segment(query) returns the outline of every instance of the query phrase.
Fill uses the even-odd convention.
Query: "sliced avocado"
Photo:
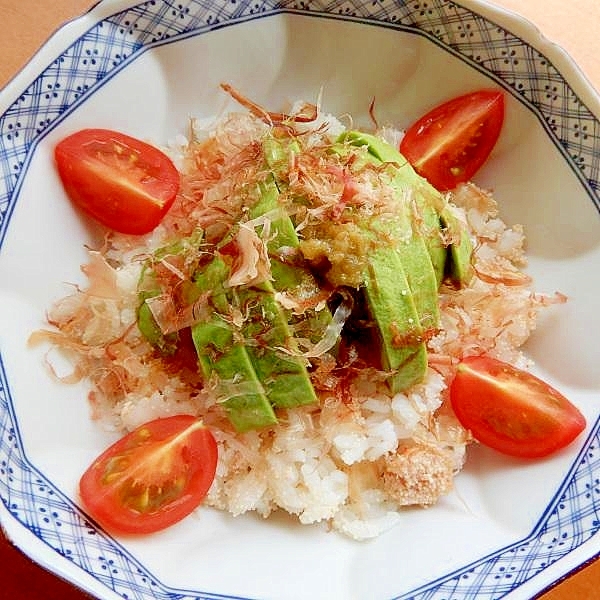
[[[427,351],[422,335],[422,328],[419,322],[419,317],[399,254],[385,249],[378,249],[371,255],[365,285],[365,294],[369,311],[377,327],[380,339],[381,359],[382,367],[393,372],[388,381],[393,394],[405,390],[423,379],[427,366]]]
[[[229,418],[236,430],[242,432],[274,424],[278,421],[256,373],[244,342],[236,339],[233,325],[225,318],[229,309],[229,304],[224,287],[229,271],[227,266],[221,258],[215,257],[211,263],[196,276],[196,283],[202,292],[212,291],[211,301],[215,310],[207,319],[192,326],[192,337],[202,372],[207,380],[216,375],[218,379],[217,384],[217,395],[223,403]]]
[[[284,247],[297,248],[299,243],[293,223],[287,214],[283,214],[271,222],[270,238],[266,244],[271,262],[271,271],[275,287],[279,291],[295,287],[301,284],[304,274],[302,269],[286,263],[281,259],[280,250]],[[271,212],[279,210],[279,190],[273,178],[270,178],[260,184],[260,197],[258,201],[249,211],[249,218],[254,219]]]
[[[354,130],[350,130],[340,135],[337,142],[348,143],[354,146],[361,147],[365,147],[368,153],[383,163],[391,163],[397,166],[401,178],[404,183],[412,188],[419,187],[422,181],[430,185],[420,176],[416,172],[405,157],[399,151],[386,141],[374,135]]]
[[[170,255],[178,255],[186,252],[191,249],[197,250],[202,242],[204,233],[201,229],[197,229],[190,236],[183,238],[156,250],[153,255],[152,259],[147,260],[143,267],[138,284],[138,296],[139,304],[136,315],[138,328],[144,337],[164,355],[171,355],[176,352],[179,340],[178,332],[163,334],[145,300],[160,295],[162,292],[152,265],[154,261],[159,261]]]
[[[283,175],[289,162],[290,155],[293,153],[298,153],[301,149],[296,139],[290,138],[276,138],[272,136],[266,136],[262,141],[264,157],[279,186],[283,181]]]
[[[382,343],[382,364],[395,372],[389,381],[393,392],[403,391],[424,378],[427,365],[427,353],[424,338],[424,330],[437,326],[439,318],[438,289],[432,265],[423,240],[418,236],[410,234],[406,240],[394,235],[399,230],[398,221],[393,224],[377,222],[371,224],[373,228],[381,228],[393,237],[394,243],[388,246],[380,243],[370,257],[366,283],[366,294],[369,311],[378,328]]]
[[[471,260],[472,260],[473,246],[469,235],[460,221],[447,207],[441,214],[441,220],[442,224],[448,231],[449,238],[453,240],[449,246],[449,258],[447,266],[447,273],[450,279],[456,286],[461,287],[468,285],[472,278],[474,273]]]
[[[141,303],[138,308],[137,313],[137,323],[139,330],[146,339],[164,355],[171,355],[175,353],[177,349],[178,337],[177,333],[163,334],[154,317],[148,305],[145,300],[161,292],[157,292],[154,294],[140,294]]]
[[[214,375],[218,377],[217,393],[223,392],[225,406],[231,421],[240,432],[272,424],[277,421],[273,407],[288,408],[317,402],[317,398],[305,365],[300,357],[294,355],[297,350],[286,316],[275,298],[275,289],[269,281],[257,286],[225,288],[230,269],[220,257],[215,257],[209,265],[197,275],[197,284],[202,291],[212,291],[212,301],[215,311],[207,320],[192,327],[192,335],[203,373],[207,379]],[[238,328],[228,318],[232,306],[236,306],[244,316],[243,324]],[[291,351],[288,356],[281,348]]]
[[[382,366],[395,372],[389,382],[393,392],[403,391],[423,379],[427,366],[427,351],[425,341],[425,330],[437,327],[439,320],[438,290],[440,281],[434,267],[420,227],[416,227],[410,203],[403,201],[405,185],[402,178],[403,170],[397,168],[395,160],[387,173],[398,201],[397,210],[393,217],[383,216],[373,219],[366,224],[365,234],[374,241],[375,251],[370,255],[365,284],[365,291],[369,312],[377,327],[381,341],[381,354]],[[366,152],[361,158],[353,163],[358,168],[364,166],[364,160],[380,165],[379,157]],[[333,149],[343,156],[348,150],[338,146]],[[439,221],[436,214],[437,238],[441,241]],[[360,146],[368,146],[360,142]]]
[[[217,396],[223,403],[228,416],[237,431],[242,432],[263,427],[277,423],[277,418],[251,362],[246,347],[241,343],[232,343],[232,330],[215,319],[213,322],[198,324],[192,327],[192,338],[198,354],[200,366],[204,376],[208,379],[215,374],[218,378],[216,392]],[[222,342],[226,343],[220,349],[216,347]]]
[[[285,214],[272,222],[270,236],[267,246],[271,259],[272,282],[266,282],[256,287],[239,289],[240,304],[248,308],[248,319],[242,333],[246,339],[254,340],[249,349],[254,367],[265,388],[269,400],[277,407],[291,407],[314,403],[317,399],[305,365],[297,356],[286,356],[285,351],[276,348],[284,348],[293,353],[298,351],[288,321],[288,317],[275,299],[275,292],[296,288],[312,277],[309,271],[300,267],[286,264],[278,259],[278,250],[284,246],[296,248],[299,242],[294,226],[289,216]],[[261,187],[261,197],[248,214],[251,219],[279,208],[279,190],[273,179],[268,179]],[[311,331],[323,331],[331,317],[328,310],[308,312],[305,318]],[[271,144],[273,154],[278,146]]]
[[[296,264],[290,264],[282,260],[280,252],[283,247],[298,248],[299,240],[291,217],[284,214],[272,224],[271,237],[267,244],[271,261],[272,283],[276,291],[290,291],[295,292],[302,288],[301,296],[305,296],[306,291],[319,289],[314,276],[308,269]],[[263,141],[263,150],[267,166],[271,169],[272,177],[260,186],[261,196],[258,202],[251,208],[249,215],[251,219],[279,208],[279,196],[285,185],[284,166],[288,166],[290,153],[298,153],[301,149],[296,139],[283,139],[266,136]],[[332,319],[330,310],[326,306],[316,310],[307,310],[301,315],[288,315],[288,322],[296,328],[305,332],[305,337],[316,343],[320,338]]]
[[[448,209],[446,201],[440,193],[423,178],[418,175],[398,150],[383,140],[375,136],[357,131],[350,131],[340,135],[340,141],[345,141],[358,146],[365,146],[370,154],[383,162],[397,163],[401,167],[398,171],[398,183],[416,187],[419,191],[417,198],[425,229],[423,233],[439,284],[445,276],[449,276],[454,285],[463,286],[468,285],[473,275],[471,260],[473,249],[470,237],[460,222]],[[453,242],[446,248],[438,231],[440,226],[448,230],[449,237],[459,242]]]
[[[283,246],[297,247],[298,243],[298,238],[292,222],[288,215],[282,213],[280,217],[272,221],[270,236],[268,243],[269,250],[276,250]],[[250,220],[279,209],[279,190],[273,178],[269,178],[259,185],[260,193],[260,197],[257,203],[251,207],[249,214]]]
[[[396,168],[397,163],[394,159],[390,164],[390,170],[385,172],[389,176],[390,184],[395,192],[398,209],[393,218],[378,218],[370,222],[371,230],[378,232],[382,238],[381,246],[385,247],[386,238],[389,238],[387,251],[399,254],[403,267],[405,276],[408,282],[422,327],[427,330],[437,327],[439,322],[439,314],[438,291],[442,276],[437,272],[444,269],[446,250],[442,244],[439,218],[434,208],[427,213],[435,217],[437,232],[434,236],[441,246],[434,249],[426,243],[434,238],[429,235],[426,241],[422,227],[412,213],[411,203],[405,201],[404,192],[407,187],[405,176],[410,180],[420,180],[419,176],[408,165],[408,170]],[[355,137],[341,137],[369,149],[368,141],[375,140],[379,149],[378,154],[397,158],[404,160],[402,156],[392,147],[377,138],[356,132]],[[436,270],[432,261],[432,255],[438,256],[440,248],[444,256]],[[421,198],[421,215],[425,211],[428,204],[425,198]],[[377,155],[369,153],[370,159],[380,164]],[[385,155],[381,149],[387,150]]]
[[[381,232],[384,240],[381,245],[386,252],[393,252],[398,255],[416,308],[420,323],[424,330],[428,330],[438,327],[439,321],[438,281],[425,242],[417,230],[411,226],[412,218],[409,206],[403,205],[400,197],[397,212],[392,220],[376,219],[371,224],[372,230]],[[387,235],[390,239],[389,246],[384,246]]]
[[[438,327],[440,317],[438,293],[439,287],[435,272],[423,238],[414,234],[407,242],[399,241],[397,249],[421,324],[424,330],[433,330]]]
[[[411,190],[420,218],[418,225],[421,236],[425,242],[439,287],[444,276],[447,253],[441,234],[440,212],[445,203],[440,193],[415,171],[404,156],[392,145],[377,136],[353,130],[341,134],[338,141],[365,148],[369,154],[382,163],[389,163],[396,166],[393,178],[394,184],[400,194],[405,190]]]
[[[302,359],[296,355],[298,348],[293,337],[284,312],[275,298],[273,286],[267,281],[259,286],[239,289],[238,293],[240,305],[245,307],[246,319],[241,329],[242,336],[249,341],[247,348],[252,364],[270,402],[275,406],[281,408],[288,408],[315,403],[317,398],[305,365]]]

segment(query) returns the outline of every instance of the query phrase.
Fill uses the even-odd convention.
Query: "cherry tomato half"
[[[440,191],[453,189],[459,184],[470,180],[487,159],[499,136],[504,119],[504,97],[501,91],[494,90],[480,90],[450,100],[436,107],[423,116],[407,130],[400,144],[400,151],[419,174],[425,178]]]
[[[67,194],[78,207],[104,225],[116,231],[129,234],[143,234],[152,231],[160,222],[173,203],[179,188],[180,176],[172,161],[160,150],[146,143],[121,133],[103,129],[85,129],[68,136],[55,146],[55,159],[59,175]]]
[[[508,455],[527,458],[534,458],[546,456],[568,445],[582,432],[586,424],[584,417],[577,408],[555,389],[532,374],[490,357],[476,356],[462,359],[450,388],[451,403],[458,419],[465,428],[470,430],[475,438],[483,444]]]
[[[196,418],[189,415],[178,415],[151,421],[130,432],[102,453],[85,472],[80,481],[79,491],[82,503],[88,514],[109,531],[132,534],[151,533],[165,528],[179,521],[192,512],[204,499],[214,478],[217,462],[217,447],[214,435]]]

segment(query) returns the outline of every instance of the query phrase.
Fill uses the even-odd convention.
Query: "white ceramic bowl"
[[[567,56],[523,20],[478,1],[374,2],[370,0],[306,2],[181,0],[179,4],[152,0],[136,6],[123,0],[109,0],[58,31],[0,97],[0,518],[9,537],[35,560],[101,598],[149,598],[414,599],[529,598],[600,550],[598,505],[600,352],[600,321],[595,314],[600,260],[600,105],[596,95]],[[42,354],[25,346],[30,332],[43,325],[45,309],[65,292],[65,281],[77,281],[89,230],[66,202],[52,164],[52,148],[59,138],[84,126],[107,127],[163,142],[185,129],[189,116],[208,116],[228,106],[219,86],[225,80],[272,110],[293,99],[315,100],[321,92],[324,109],[335,114],[352,113],[356,124],[369,126],[368,106],[375,96],[379,120],[402,127],[434,105],[461,92],[485,86],[501,86],[507,93],[507,118],[501,140],[476,181],[493,189],[506,222],[524,224],[529,242],[530,269],[539,290],[565,292],[570,302],[546,314],[527,346],[538,372],[572,399],[587,416],[588,430],[574,445],[550,459],[527,464],[474,448],[452,494],[432,509],[407,512],[405,523],[369,543],[357,543],[314,527],[294,526],[282,519],[234,518],[208,509],[159,534],[139,540],[117,540],[88,526],[77,505],[75,489],[82,470],[111,440],[90,421],[85,386],[63,386],[48,379]]]

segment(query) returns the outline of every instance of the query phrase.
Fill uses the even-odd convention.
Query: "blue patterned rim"
[[[31,84],[0,117],[0,247],[10,223],[10,218],[35,147],[66,113],[90,97],[106,81],[144,53],[147,49],[246,21],[285,12],[363,22],[424,36],[465,63],[493,78],[534,112],[581,182],[599,212],[598,184],[600,165],[600,124],[545,55],[498,25],[453,2],[442,0],[401,2],[369,0],[280,1],[241,0],[219,3],[202,0],[182,0],[176,4],[151,0],[104,19],[93,26],[58,56]],[[0,499],[13,517],[48,546],[123,598],[179,600],[233,598],[229,596],[194,590],[177,590],[163,585],[117,542],[89,524],[79,509],[30,462],[25,454],[3,363],[0,356]],[[501,598],[589,540],[599,529],[600,418],[574,464],[537,524],[525,538],[397,598],[431,600],[437,599],[474,600]]]

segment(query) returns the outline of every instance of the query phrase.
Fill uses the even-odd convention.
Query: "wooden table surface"
[[[496,4],[518,13],[535,23],[544,35],[564,48],[573,58],[596,89],[600,91],[600,56],[598,41],[600,37],[600,1],[593,0],[492,0]],[[34,53],[62,23],[81,14],[93,6],[95,2],[88,0],[0,0],[0,13],[3,24],[0,42],[0,89],[25,64]],[[88,596],[33,563],[11,545],[0,533],[0,599],[55,600],[88,600]],[[596,560],[540,596],[539,600],[600,600],[600,560]]]

